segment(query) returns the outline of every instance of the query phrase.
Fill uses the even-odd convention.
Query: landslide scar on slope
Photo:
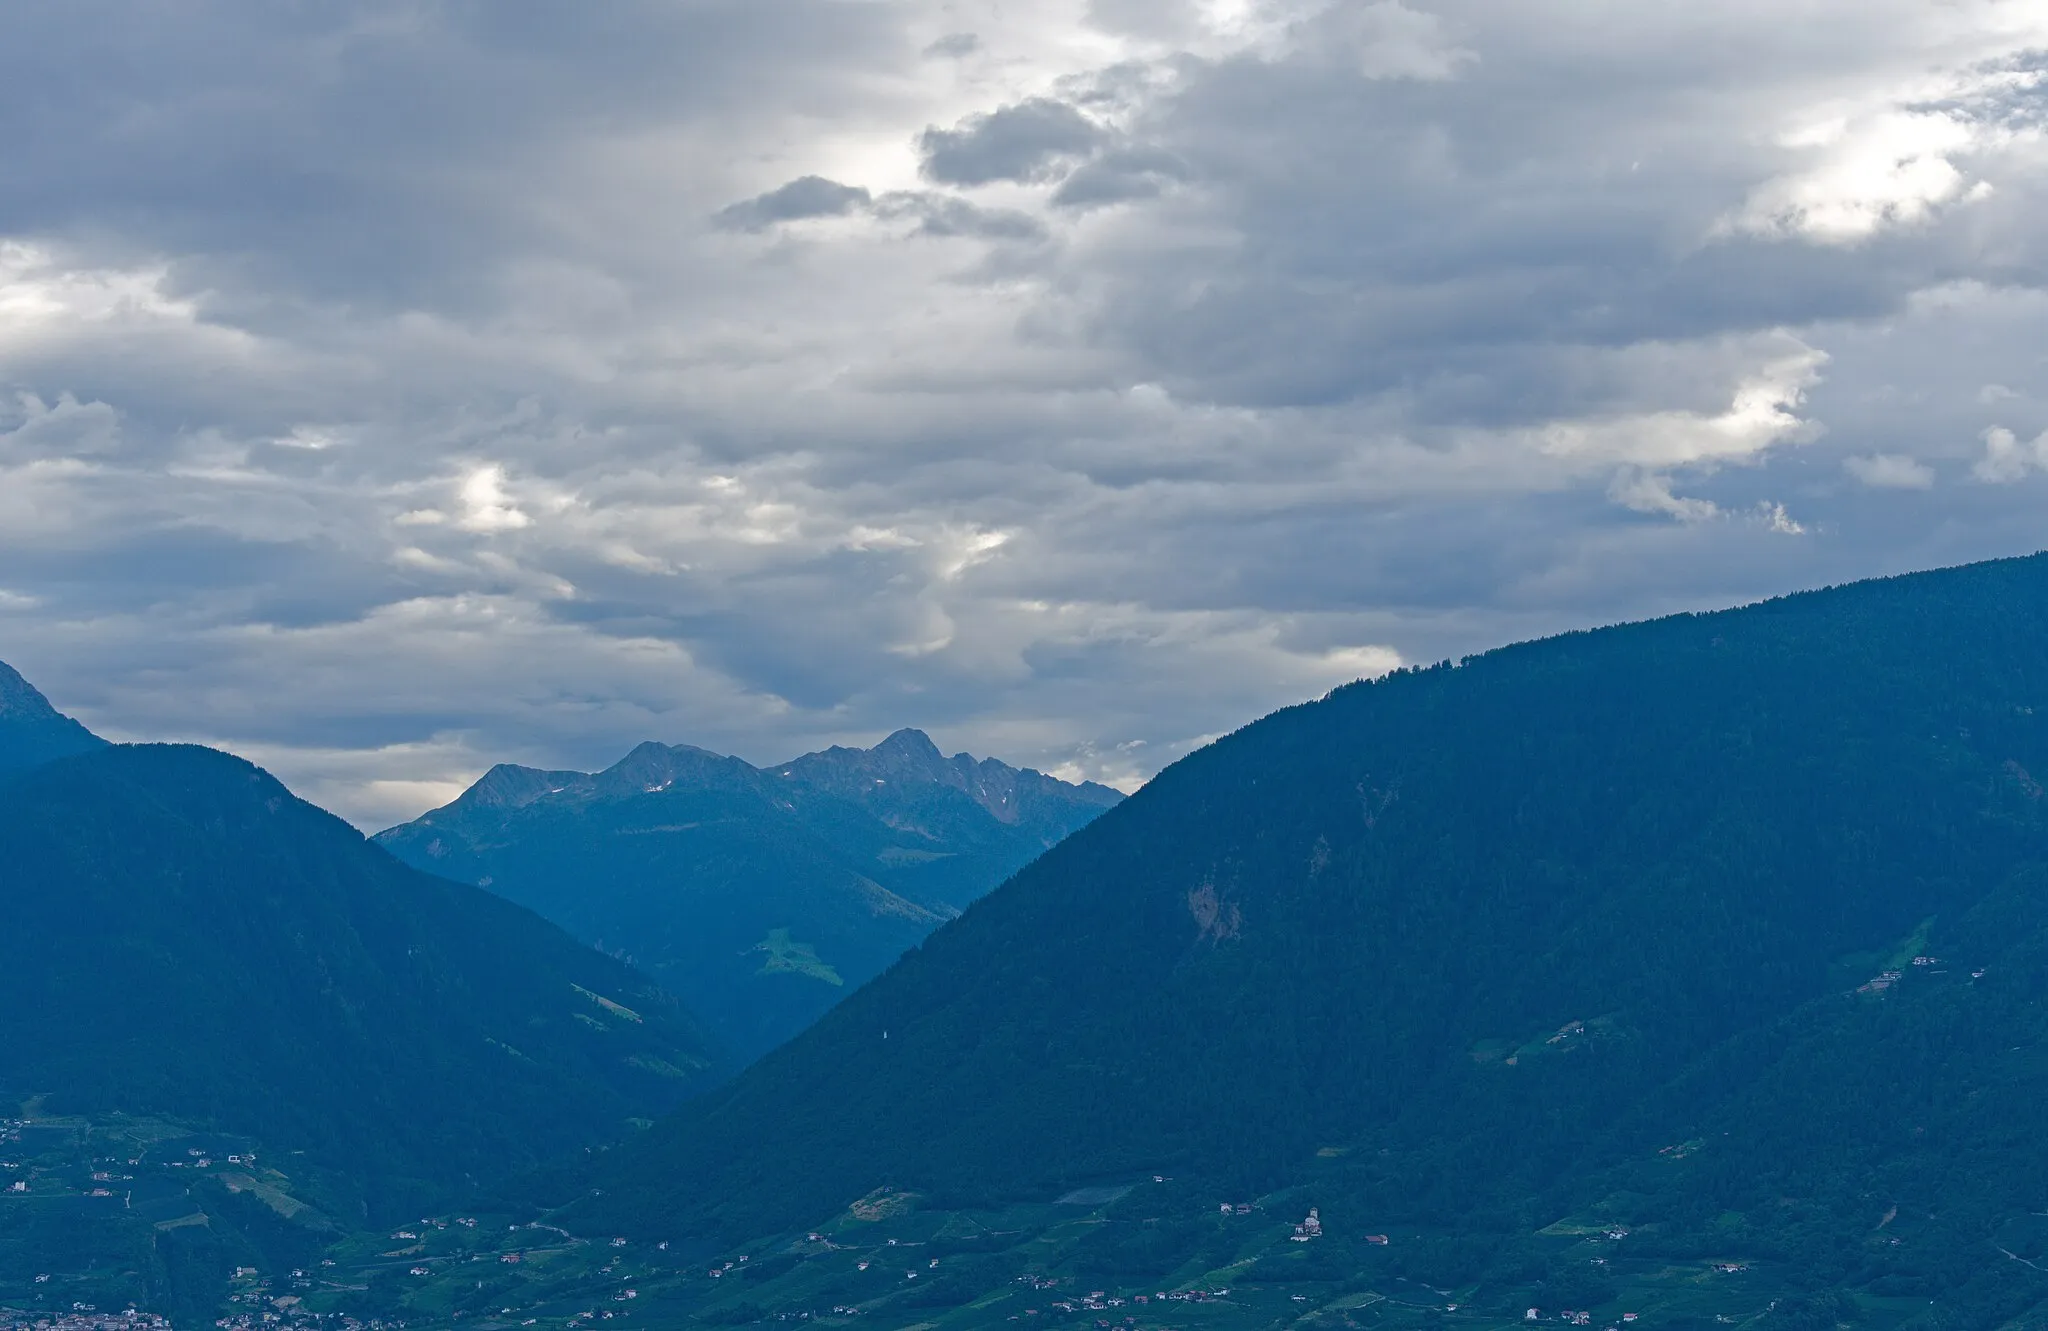
[[[1212,882],[1205,881],[1187,894],[1187,905],[1199,931],[1199,937],[1219,941],[1237,938],[1241,932],[1242,916],[1238,904],[1222,899]]]

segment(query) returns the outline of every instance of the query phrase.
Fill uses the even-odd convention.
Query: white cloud
[[[2048,469],[2048,430],[2029,441],[2022,441],[2010,430],[2000,425],[1984,430],[1985,453],[1973,468],[1972,474],[1981,481],[1996,484],[2007,484],[2022,479],[2031,471]]]
[[[1931,488],[1934,482],[1934,474],[1931,468],[1911,457],[1897,454],[1878,454],[1869,456],[1853,455],[1843,458],[1843,465],[1848,472],[1866,486],[1882,489],[1923,490]]]
[[[1631,470],[1618,475],[1609,490],[1610,497],[1624,506],[1639,512],[1668,515],[1684,523],[1702,522],[1722,516],[1720,508],[1710,500],[1676,496],[1672,490],[1672,481],[1668,476]]]
[[[1779,146],[1805,159],[1798,168],[1763,183],[1723,225],[1764,235],[1802,238],[1824,244],[1855,244],[1888,229],[1926,224],[1946,205],[1987,199],[1996,190],[1992,180],[1970,174],[1972,161],[2038,133],[2038,125],[2014,115],[2014,98],[2032,98],[2043,86],[2043,70],[1996,61],[1931,77],[1923,75],[1904,88],[1845,113],[1815,119],[1780,134]]]
[[[532,519],[515,504],[505,490],[505,469],[497,463],[475,467],[461,482],[457,496],[464,512],[455,524],[464,531],[487,534],[516,530],[530,526]]]
[[[1816,425],[1796,413],[1827,359],[1825,352],[1803,347],[1761,365],[1739,382],[1726,409],[1712,414],[1690,411],[1669,411],[1624,415],[1606,421],[1557,422],[1540,431],[1541,448],[1547,453],[1577,459],[1592,459],[1657,468],[1750,460],[1781,442],[1804,442],[1817,436]]]
[[[1886,227],[1912,225],[1927,220],[1938,206],[1962,197],[1972,186],[1952,159],[1972,147],[1977,137],[1969,124],[1948,113],[1886,111],[1858,124],[1852,134],[1843,121],[1832,122],[1825,131],[1795,133],[1782,141],[1784,147],[1808,150],[1820,160],[1808,169],[1770,181],[1750,197],[1734,224],[1765,235],[1798,236],[1826,243],[1849,243],[1864,240]]]
[[[1755,515],[1759,523],[1771,532],[1784,535],[1802,535],[1807,533],[1807,527],[1791,517],[1783,503],[1774,501],[1763,501],[1756,506]]]

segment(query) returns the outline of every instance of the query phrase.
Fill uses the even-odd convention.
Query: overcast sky
[[[1031,0],[446,1],[10,0],[0,42],[0,655],[108,737],[200,739],[244,754],[366,827],[417,815],[499,760],[599,767],[646,737],[766,761],[915,724],[955,748],[1131,786],[1205,739],[1357,676],[1554,631],[2048,546],[2048,7],[2035,0]]]

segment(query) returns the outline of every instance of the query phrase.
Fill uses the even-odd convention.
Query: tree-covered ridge
[[[270,1152],[292,1151],[381,1214],[543,1162],[625,1131],[629,1120],[671,1107],[720,1071],[721,1054],[692,1018],[638,973],[577,943],[553,925],[488,893],[409,870],[245,761],[192,746],[116,746],[49,764],[16,778],[0,803],[0,898],[12,942],[0,992],[0,1101],[36,1096],[48,1114],[152,1113],[260,1139]]]
[[[1850,1258],[1925,1262],[1925,1288],[1957,1298],[1983,1270],[2030,1288],[2032,1268],[1992,1253],[1982,1232],[2047,1161],[2011,1050],[2045,1029],[2032,954],[2048,945],[2042,888],[2048,843],[2039,773],[2048,772],[2048,560],[2040,556],[1813,592],[1734,610],[1568,635],[1352,686],[1256,723],[1185,760],[966,912],[804,1035],[609,1159],[585,1215],[645,1232],[743,1235],[814,1222],[880,1186],[973,1205],[1161,1172],[1241,1193],[1314,1186],[1345,1227],[1409,1222],[1464,1234],[1428,1278],[1478,1280],[1514,1236],[1578,1207],[1635,1205],[1676,1244],[1704,1244],[1732,1211],[1758,1243],[1791,1244],[1801,1215],[1835,1255],[1815,1272],[1880,1279]],[[1862,1247],[1890,1191],[1969,1237]],[[1966,1221],[1951,1201],[2025,1154]]]
[[[923,733],[904,729],[869,750],[835,747],[767,770],[687,745],[641,744],[614,766],[594,774],[499,765],[451,804],[379,835],[376,842],[410,864],[457,880],[481,884],[552,919],[580,938],[644,967],[744,1055],[758,1054],[794,1034],[964,906],[1121,798],[1115,791],[959,754],[946,759]]]

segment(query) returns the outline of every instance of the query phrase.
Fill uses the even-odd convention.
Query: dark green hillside
[[[70,717],[58,712],[39,691],[9,665],[0,661],[0,778],[54,759],[88,751],[103,746],[105,742]]]
[[[595,774],[497,766],[454,803],[378,835],[377,843],[416,867],[488,888],[552,919],[580,938],[645,968],[707,1021],[722,1041],[750,1057],[801,1029],[964,906],[1121,797],[1104,787],[1075,785],[962,754],[946,760],[922,733],[906,729],[870,750],[835,748],[768,770],[689,746],[641,745],[617,765]]]
[[[10,956],[0,970],[0,1090],[9,1104],[37,1095],[42,1115],[152,1114],[248,1136],[353,1187],[373,1212],[398,1210],[618,1134],[630,1118],[660,1112],[706,1082],[717,1057],[694,1021],[639,974],[576,943],[554,926],[490,894],[409,870],[245,761],[189,746],[120,746],[56,762],[17,778],[0,804],[0,904]]]
[[[1633,1189],[1678,1244],[1754,1204],[1753,1232],[1787,1235],[1783,1197],[1830,1188],[1862,1205],[1885,1194],[1890,1144],[1934,1142],[1939,1121],[1961,1135],[1925,1158],[1981,1176],[2014,1151],[2047,1161],[2017,1075],[1992,1054],[2046,1031],[2026,949],[2039,946],[2048,828],[2037,772],[2048,772],[2048,559],[2036,557],[1827,590],[1731,611],[1570,635],[1350,687],[1261,721],[1190,757],[965,913],[799,1039],[609,1158],[585,1216],[651,1234],[744,1235],[817,1222],[879,1186],[909,1189],[948,1205],[1045,1198],[1078,1183],[1173,1175],[1234,1195],[1313,1185],[1353,1229],[1403,1222],[1466,1236],[1409,1273],[1442,1285],[1479,1280],[1508,1240],[1594,1202],[1630,1162],[1681,1163]],[[1979,982],[1910,965],[1913,955],[1982,948],[1991,969]],[[1783,1193],[1710,1134],[1783,1156]],[[1852,997],[1903,951],[1906,979]],[[1847,1238],[1813,1221],[1854,1255],[1882,1206]],[[1978,1245],[1973,1260],[2030,1271]]]

